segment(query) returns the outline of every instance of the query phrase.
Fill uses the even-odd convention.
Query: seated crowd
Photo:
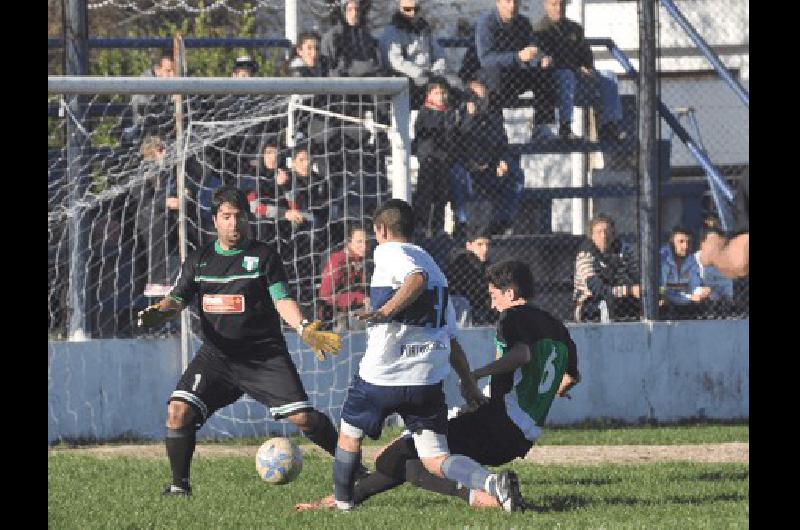
[[[396,10],[378,38],[371,33],[359,0],[341,1],[336,25],[322,35],[312,31],[300,32],[286,72],[293,77],[350,77],[399,76],[409,78],[411,108],[416,111],[412,152],[420,163],[413,200],[419,237],[432,238],[444,230],[445,206],[451,203],[454,219],[453,241],[464,241],[464,248],[455,251],[447,268],[452,295],[461,308],[462,324],[492,324],[497,316],[490,307],[484,286],[492,235],[513,233],[512,223],[519,211],[524,179],[518,155],[512,154],[504,124],[503,107],[520,105],[519,95],[531,90],[534,115],[533,142],[551,138],[575,139],[572,121],[573,105],[590,105],[598,109],[600,140],[621,142],[626,136],[621,129],[622,111],[615,74],[596,69],[582,26],[564,17],[564,0],[543,0],[544,15],[535,25],[519,12],[518,0],[498,0],[477,21],[458,76],[451,76],[447,58],[416,0],[396,0]],[[347,206],[351,187],[345,167],[352,167],[348,154],[317,167],[315,156],[321,133],[328,151],[352,146],[352,138],[331,136],[328,118],[309,117],[299,125],[304,132],[290,142],[273,128],[253,134],[257,152],[248,166],[218,172],[192,168],[193,160],[186,163],[197,210],[188,214],[198,228],[207,224],[208,191],[230,181],[247,192],[259,239],[276,240],[285,247],[298,297],[313,305],[314,312],[340,329],[357,327],[350,314],[368,307],[369,233],[361,221],[372,213],[365,208],[352,215]],[[574,319],[579,322],[639,319],[641,314],[639,275],[631,249],[616,238],[612,218],[600,214],[589,222],[588,236],[577,252],[574,270]],[[664,318],[686,318],[707,312],[710,304],[720,308],[732,298],[732,284],[709,267],[702,267],[690,250],[691,233],[677,228],[661,251],[661,307]],[[147,283],[171,284],[177,271],[175,229],[159,229],[162,239],[153,243],[152,224],[174,223],[177,207],[173,174],[169,171],[166,180],[147,180],[147,195],[155,213],[142,208],[138,237],[148,242]],[[136,96],[131,100],[134,120],[147,135],[142,147],[143,162],[158,168],[163,121],[153,117],[171,113],[169,96]],[[244,55],[234,62],[231,77],[252,77],[259,71],[256,61]],[[174,77],[173,59],[166,53],[144,76]],[[363,102],[359,96],[339,96],[342,112]],[[201,244],[203,230],[197,230],[193,244]],[[387,140],[382,132],[374,149]]]

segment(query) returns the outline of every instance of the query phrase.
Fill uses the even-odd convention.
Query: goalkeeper
[[[337,354],[341,346],[340,338],[336,333],[319,331],[320,321],[309,323],[304,319],[296,302],[289,297],[286,276],[281,257],[273,246],[250,238],[249,205],[243,192],[225,185],[214,192],[211,209],[218,240],[197,249],[186,258],[175,285],[165,298],[139,313],[139,327],[158,326],[196,300],[203,343],[181,377],[175,390],[168,399],[166,445],[172,473],[172,482],[164,491],[164,495],[190,496],[189,469],[195,446],[196,432],[215,411],[234,402],[245,393],[267,406],[275,419],[287,419],[299,427],[306,437],[333,455],[337,441],[337,431],[329,418],[312,407],[286,345],[279,316],[301,336],[322,362],[327,353]]]

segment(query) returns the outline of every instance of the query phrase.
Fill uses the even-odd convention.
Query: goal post
[[[255,167],[268,141],[278,141],[289,163],[305,145],[320,178],[327,179],[331,191],[325,196],[328,225],[313,223],[310,229],[291,229],[291,237],[266,236],[273,220],[255,215],[255,237],[278,244],[289,278],[289,288],[306,315],[320,318],[322,268],[331,253],[343,247],[343,237],[352,226],[368,226],[374,207],[390,197],[411,200],[408,83],[405,78],[237,78],[48,76],[48,105],[65,109],[49,115],[48,143],[49,337],[57,340],[71,315],[69,293],[73,288],[85,293],[87,338],[154,337],[135,327],[136,311],[157,299],[173,281],[185,254],[214,238],[208,205],[214,189],[225,182],[243,189],[262,175]],[[297,365],[312,400],[337,419],[348,381],[361,356],[354,354],[320,365],[290,333],[286,340],[298,356]],[[217,414],[207,428],[213,433],[283,431],[290,428],[271,419],[267,410],[247,397]],[[180,322],[181,340],[175,363],[186,367],[198,344],[199,316],[189,307]],[[188,192],[170,191],[178,206],[169,212],[161,195],[144,195],[138,190],[174,179]],[[85,241],[86,266],[72,272],[68,252],[77,234]],[[296,112],[295,127],[310,135],[296,148],[288,148],[288,116]],[[66,123],[83,134],[79,153],[63,140]],[[86,177],[87,188],[76,198],[68,176],[76,170]],[[351,351],[364,333],[350,330],[344,337]],[[325,141],[315,137],[309,124],[318,115]],[[325,317],[332,326],[346,313],[336,309]],[[150,146],[159,150],[161,158],[154,162],[144,154]],[[177,333],[179,323],[172,323],[156,334]],[[289,111],[292,97],[303,97],[303,105]],[[141,100],[149,100],[146,112],[134,107]],[[343,138],[355,129],[355,140],[347,144]],[[73,109],[64,107],[72,98],[81,100]],[[149,118],[161,129],[150,135]],[[140,118],[146,124],[140,130],[133,126]],[[152,272],[159,260],[162,265],[158,273]],[[161,227],[158,235],[148,224]],[[206,177],[219,176],[215,184]]]

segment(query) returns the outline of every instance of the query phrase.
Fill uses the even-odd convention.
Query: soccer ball
[[[271,484],[285,484],[294,480],[301,473],[303,462],[302,452],[298,445],[288,438],[282,437],[274,437],[263,443],[257,451],[255,460],[257,472],[261,479]]]

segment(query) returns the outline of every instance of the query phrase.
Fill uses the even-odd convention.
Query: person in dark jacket
[[[326,59],[331,77],[364,77],[380,75],[381,68],[378,43],[369,30],[361,21],[359,0],[348,0],[341,3],[340,22],[323,35],[321,46],[321,53]]]
[[[543,0],[545,14],[533,29],[537,40],[552,58],[551,68],[558,87],[559,128],[558,133],[561,138],[568,139],[574,137],[571,127],[574,104],[591,104],[600,109],[599,134],[601,140],[622,141],[628,136],[619,128],[622,117],[622,108],[620,100],[616,75],[610,71],[599,71],[594,68],[592,52],[584,37],[584,31],[581,25],[563,16],[563,0]]]
[[[449,175],[453,160],[454,137],[457,125],[457,114],[449,105],[449,86],[444,78],[435,77],[427,85],[424,106],[420,109],[415,125],[415,153],[419,163],[416,191],[413,197],[414,208],[417,219],[415,224],[422,231],[426,237],[431,238],[444,228],[444,207],[451,199]]]
[[[290,62],[289,67],[290,73],[292,77],[327,77],[329,73],[327,63],[325,59],[320,53],[320,42],[321,38],[319,34],[313,31],[306,31],[300,33],[297,39],[297,45],[294,51],[294,55]]]
[[[491,222],[495,231],[500,232],[510,227],[517,214],[524,181],[524,174],[516,157],[511,155],[501,107],[491,103],[486,85],[475,79],[468,81],[467,99],[459,110],[458,138],[455,161],[451,167],[453,207],[457,233],[468,223],[486,224]],[[487,200],[478,202],[478,198]]]
[[[552,137],[552,126],[555,122],[555,88],[549,67],[549,59],[539,45],[528,18],[518,13],[519,0],[496,0],[496,7],[481,15],[477,22],[475,40],[477,54],[480,62],[480,78],[487,86],[492,96],[504,107],[512,103],[522,93],[532,89],[534,96],[534,119],[536,126],[534,136],[540,138]]]
[[[488,258],[491,245],[491,232],[489,226],[476,226],[469,229],[465,248],[456,252],[448,265],[447,276],[450,294],[454,296],[462,296],[466,298],[470,305],[473,324],[480,325],[494,323],[498,314],[491,309],[490,301],[486,287],[486,270],[489,264]]]
[[[416,0],[397,0],[398,9],[392,16],[390,23],[385,28],[379,39],[382,62],[393,75],[406,76],[410,81],[410,105],[412,109],[418,109],[424,99],[425,87],[431,76],[444,76],[446,69],[445,53],[433,35],[431,25],[419,15],[420,7]]]
[[[628,249],[624,249],[614,234],[614,221],[609,217],[601,214],[594,217],[589,224],[589,236],[579,247],[576,258],[574,277],[575,320],[579,322],[584,321],[607,321],[626,317],[635,319],[641,313],[640,288],[632,254]]]

